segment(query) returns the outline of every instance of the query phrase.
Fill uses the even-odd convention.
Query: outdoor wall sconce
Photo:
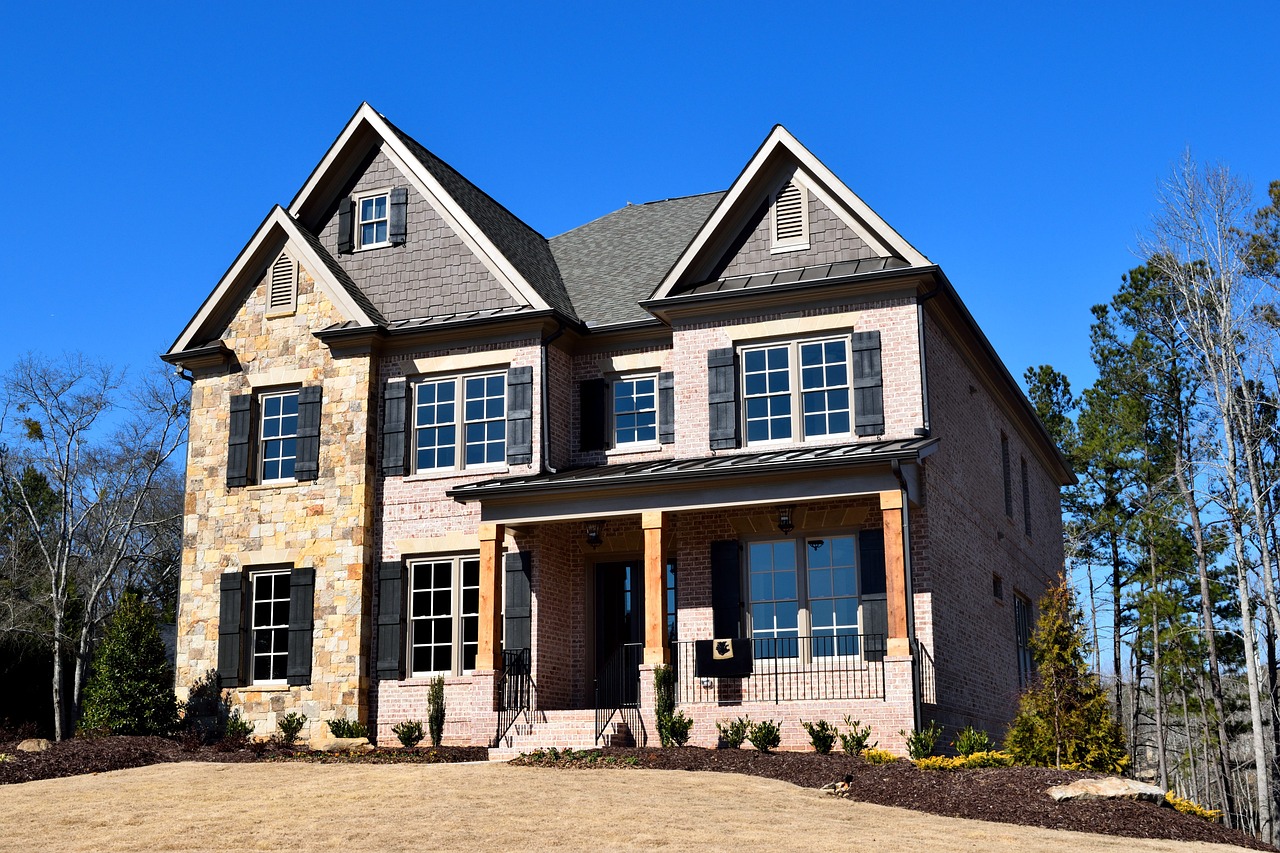
[[[784,534],[788,534],[794,530],[795,526],[793,522],[793,513],[794,507],[790,505],[785,505],[777,507],[778,515],[778,529]]]
[[[586,521],[584,525],[586,539],[587,543],[593,548],[597,548],[602,544],[605,521],[601,520]]]

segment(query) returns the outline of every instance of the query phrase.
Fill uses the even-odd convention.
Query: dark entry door
[[[596,617],[597,707],[619,708],[638,705],[639,668],[643,651],[643,623],[644,617],[642,567],[638,560],[596,564]]]

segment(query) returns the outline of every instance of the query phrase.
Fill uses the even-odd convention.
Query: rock
[[[42,738],[34,738],[24,740],[17,745],[16,750],[24,752],[42,752],[47,750],[51,747],[51,743],[48,739]]]
[[[1047,794],[1058,801],[1081,799],[1130,799],[1161,803],[1165,801],[1165,791],[1157,786],[1135,780],[1115,777],[1108,777],[1100,779],[1081,779],[1069,784],[1056,786],[1046,790]]]
[[[332,738],[313,747],[321,752],[368,752],[374,749],[367,738]]]

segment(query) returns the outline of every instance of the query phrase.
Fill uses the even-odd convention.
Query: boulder
[[[1058,801],[1084,799],[1125,799],[1140,800],[1161,803],[1165,802],[1165,791],[1157,786],[1135,780],[1116,777],[1109,777],[1098,779],[1084,779],[1047,789],[1046,793]]]
[[[27,752],[42,752],[48,750],[52,744],[48,739],[42,738],[33,738],[21,741],[16,748],[18,751]]]
[[[367,738],[331,738],[312,747],[322,752],[368,752],[374,749]]]

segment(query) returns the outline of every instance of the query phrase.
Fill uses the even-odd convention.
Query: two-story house
[[[930,719],[1002,732],[1028,674],[1032,604],[1062,567],[1059,490],[1073,475],[946,277],[782,127],[775,127],[726,191],[628,206],[548,240],[367,105],[361,105],[287,208],[273,208],[164,358],[193,379],[177,659],[179,691],[215,667],[241,713],[266,735],[285,712],[305,712],[317,738],[329,718],[361,718],[387,743],[398,721],[425,718],[430,680],[445,676],[449,743],[584,746],[614,735],[654,742],[654,666],[673,666],[677,706],[695,720],[693,743],[715,744],[715,722],[744,715],[782,721],[785,746],[808,743],[798,720],[855,718],[872,724],[880,745],[902,750],[900,731]]]

